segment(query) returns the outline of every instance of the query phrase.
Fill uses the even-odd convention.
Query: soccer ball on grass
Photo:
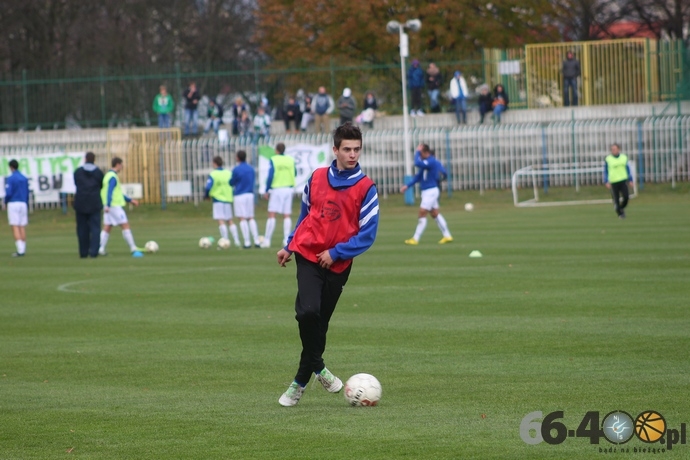
[[[212,243],[209,237],[202,237],[199,241],[199,247],[205,249],[207,249],[211,247]]]
[[[358,373],[349,378],[345,384],[344,396],[350,406],[376,406],[381,398],[382,390],[380,382],[372,375],[364,373]]]
[[[471,203],[466,203],[464,207],[465,210],[469,212],[469,211],[473,211],[474,207],[475,206]]]
[[[220,238],[217,243],[219,248],[222,249],[228,249],[231,245],[231,243],[229,239],[225,238]]]
[[[158,244],[154,241],[148,241],[145,245],[145,250],[150,253],[154,253],[158,251],[160,249],[159,248]]]

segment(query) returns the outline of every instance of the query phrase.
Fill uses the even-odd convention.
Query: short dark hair
[[[357,140],[362,141],[362,134],[361,130],[350,122],[346,122],[336,128],[333,134],[334,140],[334,145],[337,149],[340,147],[342,140]]]
[[[14,159],[9,161],[9,167],[13,169],[14,170],[18,170],[18,164],[17,160]]]
[[[614,143],[610,146],[616,146],[620,151],[621,147],[620,144],[616,143]]]
[[[279,154],[283,154],[285,152],[286,148],[285,144],[283,143],[278,143],[276,146],[276,150]]]
[[[92,152],[87,152],[85,156],[85,162],[88,163],[94,163],[95,161],[95,154]]]
[[[238,150],[236,154],[237,159],[241,162],[245,162],[247,156],[246,151],[242,150]]]
[[[221,165],[222,167],[224,162],[222,158],[223,157],[218,156],[215,156],[212,161],[213,161],[213,163],[220,167]]]
[[[123,160],[119,157],[115,156],[117,157],[113,157],[111,161],[111,167],[115,167],[119,164],[123,164]]]
[[[424,152],[428,152],[432,154],[434,154],[433,153],[428,144],[421,144],[423,153]]]

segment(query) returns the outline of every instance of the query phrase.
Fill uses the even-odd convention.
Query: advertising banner
[[[72,173],[83,163],[85,152],[70,152],[68,153],[55,153],[36,155],[17,155],[0,157],[0,198],[5,196],[5,178],[11,174],[9,163],[12,159],[17,160],[20,172],[28,178],[30,190],[34,193],[34,197],[39,201],[45,202],[54,201],[48,197],[54,197],[55,201],[59,201],[59,193],[68,193],[72,194],[76,192]]]

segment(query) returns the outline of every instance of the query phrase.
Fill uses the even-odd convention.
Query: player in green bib
[[[607,188],[611,191],[616,213],[621,220],[626,218],[625,210],[629,199],[629,190],[628,185],[633,188],[633,179],[628,162],[628,157],[624,154],[620,153],[620,147],[616,142],[610,148],[611,154],[605,158],[604,173],[604,181]]]
[[[236,246],[240,248],[240,244],[237,226],[233,221],[232,204],[233,206],[233,190],[230,184],[231,176],[231,171],[223,168],[224,161],[221,156],[216,156],[213,160],[214,169],[209,175],[205,189],[205,199],[212,199],[213,203],[213,219],[218,221],[221,239],[228,239],[228,228]]]
[[[292,221],[291,217],[292,209],[292,203],[296,181],[296,168],[294,158],[285,154],[286,146],[282,143],[276,144],[276,155],[271,157],[264,198],[268,200],[268,215],[264,239],[261,247],[266,248],[270,248],[272,235],[275,229],[276,221],[276,214],[283,214],[283,235],[282,246],[286,246],[288,237],[292,230]]]
[[[101,196],[104,212],[104,226],[100,236],[100,244],[99,255],[107,255],[106,246],[108,242],[111,230],[113,226],[120,226],[122,229],[122,234],[129,247],[131,252],[134,257],[143,257],[142,250],[136,246],[124,208],[125,204],[128,203],[138,206],[138,201],[130,198],[124,194],[121,188],[118,174],[123,170],[123,160],[118,157],[112,157],[111,164],[112,169],[104,176],[101,191]]]

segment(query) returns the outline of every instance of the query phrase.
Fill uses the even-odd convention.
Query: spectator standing
[[[248,112],[246,110],[242,110],[239,121],[233,119],[233,124],[237,124],[238,135],[243,138],[248,138],[248,140],[251,140],[253,136],[253,125]]]
[[[424,113],[421,108],[422,104],[422,93],[425,83],[425,79],[424,72],[420,66],[419,60],[414,59],[407,73],[407,83],[411,93],[411,106],[410,115],[415,116],[424,116]]]
[[[9,161],[9,166],[11,174],[5,180],[5,196],[2,209],[7,208],[9,225],[11,226],[15,242],[16,252],[12,253],[12,257],[24,257],[26,249],[26,227],[28,224],[28,212],[29,190],[28,179],[19,170],[19,164],[15,159]]]
[[[197,90],[196,83],[192,81],[184,92],[183,96],[185,100],[185,108],[184,131],[185,136],[190,134],[190,126],[192,135],[197,135],[198,125],[198,104],[201,97]]]
[[[503,85],[499,84],[494,88],[493,102],[492,102],[494,118],[496,122],[500,123],[501,119],[501,114],[508,109],[509,99],[507,94],[504,89]]]
[[[484,122],[485,115],[493,110],[492,103],[493,103],[493,99],[488,86],[485,84],[480,87],[480,94],[478,98],[479,111],[480,115],[480,125]]]
[[[283,113],[283,118],[285,125],[286,133],[291,133],[290,127],[291,123],[294,124],[294,132],[297,133],[300,127],[301,116],[301,112],[300,105],[296,101],[294,97],[290,97],[287,103],[284,108]]]
[[[443,81],[442,75],[439,68],[433,62],[428,65],[426,76],[427,91],[430,102],[430,108],[432,113],[440,113],[441,109],[439,101],[440,88],[442,87]]]
[[[304,100],[304,107],[302,113],[300,124],[300,130],[305,133],[310,123],[314,121],[314,115],[312,109],[312,99],[310,96],[306,96]]]
[[[153,110],[158,116],[158,128],[170,128],[171,124],[171,115],[174,110],[174,100],[168,93],[165,85],[161,85],[159,89],[159,94],[154,98],[153,105]]]
[[[87,152],[85,156],[85,163],[74,172],[74,181],[76,188],[73,204],[76,215],[76,228],[78,239],[80,258],[97,257],[100,245],[101,213],[103,206],[101,196],[104,174],[95,164],[95,153]]]
[[[211,99],[209,102],[207,112],[207,119],[204,131],[205,134],[212,128],[215,133],[218,134],[219,127],[222,122],[223,113],[223,109],[221,105],[217,104],[215,100]]]
[[[347,122],[352,122],[355,114],[356,106],[356,102],[352,95],[350,88],[344,88],[342,96],[338,99],[338,105],[340,116],[340,121],[339,126]]]
[[[454,104],[457,123],[461,123],[466,124],[467,100],[469,93],[467,85],[462,73],[459,71],[455,71],[454,76],[450,83],[450,94]]]
[[[250,113],[249,108],[243,101],[241,97],[237,97],[233,103],[231,107],[231,113],[233,118],[232,123],[232,135],[240,135],[240,122],[242,118],[242,113],[246,112],[248,117],[250,117]]]
[[[259,106],[256,114],[253,121],[254,133],[254,140],[257,141],[260,137],[268,138],[270,133],[271,120],[270,116],[266,112],[264,106]]]
[[[315,130],[320,133],[330,131],[330,121],[329,116],[333,111],[335,107],[333,99],[326,91],[325,87],[321,86],[318,91],[312,102],[312,110],[315,120]]]
[[[372,92],[368,92],[365,97],[363,109],[362,113],[357,117],[357,122],[365,125],[370,128],[374,128],[373,127],[374,120],[376,116],[376,112],[378,109],[378,104],[375,96]]]
[[[572,105],[577,107],[578,103],[577,80],[581,73],[580,62],[574,57],[574,53],[572,51],[568,51],[562,65],[562,71],[564,82],[564,107],[570,106],[570,89],[572,89]]]

